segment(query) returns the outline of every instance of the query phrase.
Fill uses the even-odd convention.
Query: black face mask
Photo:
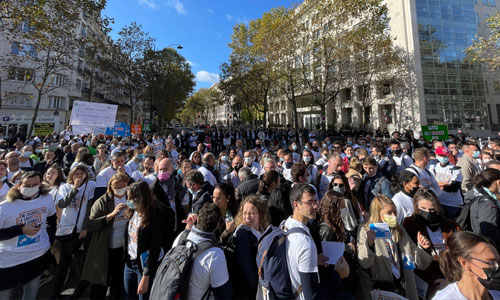
[[[293,162],[287,162],[286,161],[285,166],[287,169],[291,169],[293,165]]]
[[[394,151],[395,155],[399,155],[398,156],[404,151],[402,149],[398,149]]]
[[[261,144],[257,144],[256,147],[258,149],[260,149],[261,148]]]
[[[500,290],[500,269],[496,270],[496,271],[490,268],[483,268],[483,270],[487,277],[487,279],[483,279],[478,277],[479,282],[487,289],[490,290]]]
[[[408,192],[405,191],[405,192],[408,196],[413,197],[415,195],[419,188],[418,186],[414,187],[413,189]]]
[[[234,170],[237,172],[239,172],[239,170],[244,166],[240,165],[236,165],[233,169]]]
[[[440,217],[438,213],[433,211],[434,212],[429,212],[421,210],[420,209],[418,213],[420,216],[424,221],[425,225],[429,227],[430,229],[434,231],[436,229],[440,226]]]

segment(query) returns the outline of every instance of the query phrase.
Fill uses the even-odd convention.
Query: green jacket
[[[86,257],[82,273],[82,279],[94,284],[104,285],[108,285],[108,264],[110,240],[113,226],[113,219],[108,223],[106,220],[106,216],[113,211],[115,207],[113,198],[110,194],[106,193],[96,200],[92,206],[88,222],[87,230],[91,235],[91,239],[88,251]]]

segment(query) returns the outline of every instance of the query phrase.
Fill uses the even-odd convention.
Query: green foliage
[[[487,35],[483,37],[479,36],[470,47],[466,49],[467,58],[470,62],[479,63],[485,63],[489,65],[490,70],[498,70],[500,67],[500,12],[497,12],[496,14],[487,19],[488,25],[488,31]]]

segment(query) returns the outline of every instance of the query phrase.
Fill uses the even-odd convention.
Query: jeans
[[[40,275],[23,285],[23,293],[22,300],[27,300],[36,299],[39,287],[40,281]],[[14,288],[11,288],[11,289],[0,291],[0,299],[10,299],[10,297]]]
[[[150,276],[148,286],[148,290],[145,294],[141,295],[137,295],[137,291],[139,284],[143,277],[138,264],[136,262],[126,261],[124,271],[124,288],[125,292],[124,299],[134,299],[145,300],[149,299],[149,296],[153,281],[154,277]]]

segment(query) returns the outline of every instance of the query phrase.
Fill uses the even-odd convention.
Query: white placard
[[[340,258],[341,256],[342,258],[345,248],[345,244],[343,243],[336,242],[322,241],[321,244],[323,251],[323,255],[328,258],[328,259],[327,263],[331,265],[335,265]]]
[[[73,125],[72,128],[72,132],[74,135],[87,134],[93,134],[97,135],[102,134],[103,136],[106,132],[106,127],[93,127],[81,125]]]
[[[96,103],[92,102],[78,101],[74,101],[70,121],[70,125],[80,125],[92,127],[114,127],[118,105]]]
[[[370,231],[371,230],[375,232],[375,238],[387,239],[391,238],[391,235],[389,226],[385,223],[373,223],[369,224]]]

